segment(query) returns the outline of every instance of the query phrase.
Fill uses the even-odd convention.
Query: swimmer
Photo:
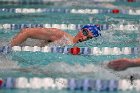
[[[108,63],[108,67],[115,70],[119,71],[124,70],[130,67],[139,67],[140,65],[140,58],[131,59],[125,58],[120,59],[114,60]]]
[[[30,39],[34,39],[39,40],[40,44],[37,45],[40,46],[51,45],[55,44],[58,45],[58,43],[61,47],[61,45],[65,45],[76,44],[76,43],[85,41],[89,39],[92,39],[93,37],[97,37],[101,35],[100,33],[100,29],[99,26],[95,25],[85,25],[77,34],[76,36],[73,36],[59,29],[55,28],[39,28],[41,27],[35,28],[25,28],[21,30],[19,34],[18,34],[11,40],[10,44],[11,48],[12,46],[16,46],[21,44],[25,41],[30,38]]]

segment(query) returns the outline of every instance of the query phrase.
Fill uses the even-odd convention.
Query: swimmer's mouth
[[[79,39],[78,42],[82,42],[87,40],[88,39],[83,40],[85,39]]]
[[[88,37],[87,39],[79,39],[78,42],[81,42],[86,41],[90,39],[92,39],[92,37]]]
[[[79,39],[78,42],[83,42],[83,40]]]

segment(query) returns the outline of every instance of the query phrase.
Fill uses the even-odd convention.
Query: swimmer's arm
[[[46,40],[47,36],[48,38],[48,33],[49,33],[48,29],[40,28],[24,28],[26,29],[22,29],[19,34],[16,35],[11,41],[11,46],[15,46],[20,44],[24,42],[25,40],[26,42],[26,39],[30,38],[42,40]]]
[[[136,67],[140,66],[140,58],[135,58],[137,59],[131,59],[131,63],[130,67]]]

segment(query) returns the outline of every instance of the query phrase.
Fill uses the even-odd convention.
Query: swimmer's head
[[[101,32],[100,34],[101,31],[99,26],[97,25],[86,25],[82,27],[82,28],[75,37],[76,39],[75,40],[76,44],[77,42],[81,42],[91,39],[95,37],[101,36]]]

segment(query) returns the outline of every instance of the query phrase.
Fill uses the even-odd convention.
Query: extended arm
[[[131,63],[133,63],[129,66],[134,67],[140,66],[140,58],[135,58],[137,59],[131,59]]]
[[[114,60],[108,63],[108,67],[112,69],[120,71],[118,70],[124,70],[128,68],[129,67],[138,67],[139,66],[140,68],[140,58],[131,59],[125,58],[121,59]]]

